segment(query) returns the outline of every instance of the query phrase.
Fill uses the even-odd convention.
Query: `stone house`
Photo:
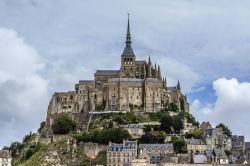
[[[0,150],[0,166],[11,166],[12,158],[10,152],[11,151],[5,150]]]
[[[147,162],[150,163],[160,163],[161,159],[162,159],[167,156],[173,154],[174,152],[173,144],[139,144],[139,158],[147,159]]]
[[[250,142],[245,142],[245,155],[246,159],[250,161]]]
[[[214,162],[218,164],[229,164],[229,159],[225,152],[223,150],[219,149],[215,149],[213,150],[214,154]]]
[[[205,129],[205,130],[202,134],[202,139],[207,145],[209,150],[210,149],[219,148],[224,147],[224,139],[221,138],[224,138],[224,134],[221,128],[211,128],[213,129],[208,128],[210,129]]]
[[[125,140],[124,139],[123,144],[119,144],[111,143],[110,141],[109,145],[107,149],[107,166],[130,166],[131,164],[132,159],[135,159],[137,156],[137,142],[135,141],[131,141]]]
[[[233,135],[232,138],[232,154],[233,160],[235,160],[243,157],[243,156],[245,152],[245,140],[244,136]]]
[[[189,153],[205,153],[207,150],[208,149],[206,144],[200,139],[196,139],[193,138],[189,139],[185,139],[185,141],[187,145],[187,149]]]
[[[193,159],[193,163],[196,164],[203,164],[207,163],[207,158],[206,154],[202,154],[201,153],[197,154],[192,154]]]
[[[144,133],[144,127],[143,125],[135,124],[126,124],[128,125],[123,125],[122,128],[127,130],[132,137],[133,138],[140,138]]]

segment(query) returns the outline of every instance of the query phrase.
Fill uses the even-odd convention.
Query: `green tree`
[[[185,108],[184,105],[184,100],[182,96],[180,99],[180,107],[183,112]]]
[[[164,131],[168,134],[171,133],[172,129],[173,121],[172,122],[172,118],[168,113],[167,115],[163,116],[160,120],[161,125],[160,123],[160,129]]]
[[[145,125],[144,128],[145,126],[144,131],[145,132],[150,132],[151,130],[151,126],[149,125]]]
[[[202,135],[200,130],[198,128],[194,128],[196,129],[193,129],[191,133],[188,133],[184,136],[187,138],[192,138],[192,137],[196,139],[201,139]]]
[[[109,129],[104,129],[101,131],[99,137],[98,135],[98,139],[99,143],[108,143],[109,141],[117,143],[122,143],[123,141],[123,139],[131,139],[131,135],[127,132],[129,131],[119,128],[107,128]]]
[[[178,106],[174,103],[170,103],[169,105],[169,109],[168,110],[172,112],[178,112]]]
[[[166,136],[165,132],[161,131],[154,131],[153,133],[152,131],[153,138],[154,136],[154,141],[158,143],[164,143],[165,141]]]
[[[21,152],[22,148],[23,149],[24,146],[25,145],[19,142],[13,142],[13,144],[12,142],[9,148],[9,149],[11,152],[11,156],[15,158],[16,156],[17,158],[18,153]]]
[[[173,129],[175,133],[180,133],[180,132],[184,127],[183,121],[181,117],[177,115],[178,116],[173,116],[172,119],[172,123]]]
[[[222,128],[224,134],[228,136],[229,137],[233,136],[232,135],[232,132],[231,131],[225,124],[221,123],[217,125],[216,128]]]
[[[139,138],[139,143],[156,143],[154,137],[151,133],[147,133],[143,135],[142,135],[140,139]]]
[[[112,120],[118,123],[119,124],[124,124],[124,121],[122,117],[121,116],[117,116]]]
[[[184,117],[186,118],[187,122],[193,124],[193,125],[198,127],[199,126],[199,122],[197,121],[196,121],[195,117],[191,114],[187,113],[189,112],[184,112]]]
[[[225,150],[226,155],[229,156],[232,154],[230,150]]]
[[[24,136],[23,141],[23,143],[27,143],[31,138],[33,134],[32,134],[31,130],[30,133]]]
[[[41,133],[41,131],[45,125],[45,121],[42,121],[40,124],[40,126],[38,130],[39,133]]]
[[[76,123],[66,114],[62,114],[58,116],[55,120],[52,126],[53,133],[56,134],[68,134],[70,132],[75,130],[76,128]]]
[[[174,149],[176,153],[187,153],[187,148],[185,140],[181,137],[181,138],[176,137],[172,137],[171,140],[172,144],[173,142]]]

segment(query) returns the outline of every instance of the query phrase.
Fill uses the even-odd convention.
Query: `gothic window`
[[[73,96],[71,94],[70,99],[71,100],[73,100]]]

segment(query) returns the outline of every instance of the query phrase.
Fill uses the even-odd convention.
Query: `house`
[[[229,164],[229,160],[228,157],[224,151],[220,149],[215,149],[213,150],[214,154],[214,162],[218,164]]]
[[[196,128],[198,128],[191,123],[188,123],[186,119],[184,119],[184,127],[181,132],[183,133],[181,134],[185,134],[188,133]]]
[[[201,153],[205,153],[207,150],[207,145],[200,139],[196,139],[192,138],[190,139],[185,139],[185,141],[187,145],[187,149],[189,153],[194,152]]]
[[[142,158],[147,159],[148,164],[149,163],[160,163],[161,159],[162,159],[166,156],[171,154],[174,153],[174,149],[173,144],[140,144],[139,147],[139,158]]]
[[[202,122],[200,126],[200,129],[202,133],[204,133],[206,129],[212,129],[212,127],[210,123],[208,122]]]
[[[223,147],[223,141],[222,137],[224,136],[223,132],[221,128],[208,128],[204,130],[202,134],[202,139],[207,145],[208,149],[212,149],[220,147]]]
[[[233,135],[232,138],[232,154],[233,160],[235,160],[243,157],[243,156],[245,152],[245,141],[244,136]]]
[[[140,138],[144,133],[144,126],[139,124],[129,124],[121,126],[124,128],[122,129],[126,129],[132,137],[133,138]]]
[[[245,142],[245,156],[247,160],[250,160],[250,142]]]
[[[107,150],[107,166],[121,165],[126,166],[130,166],[131,164],[132,159],[135,159],[137,156],[137,142],[135,141],[131,141],[125,140],[124,139],[123,144],[118,144],[112,143],[110,142],[108,147]]]
[[[207,156],[204,154],[199,153],[197,154],[192,154],[193,162],[195,164],[203,164],[207,163]]]
[[[12,160],[10,152],[7,150],[0,150],[0,166],[11,166],[11,162]]]

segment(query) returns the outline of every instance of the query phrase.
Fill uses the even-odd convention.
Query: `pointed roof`
[[[180,84],[178,79],[177,88],[179,91],[181,89]]]
[[[126,45],[122,54],[122,56],[135,56],[133,50],[131,46],[132,41],[131,40],[130,28],[129,17],[129,12],[128,15],[128,22],[127,27],[126,42],[125,41]]]

